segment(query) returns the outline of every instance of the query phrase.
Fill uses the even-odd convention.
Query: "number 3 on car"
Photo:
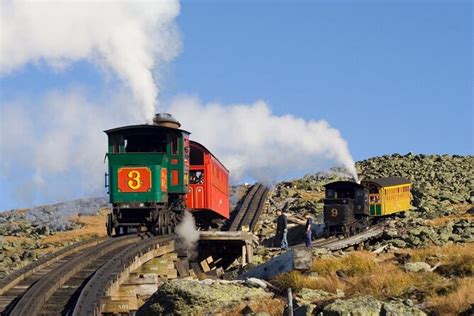
[[[129,180],[130,179],[128,182],[128,187],[132,189],[132,190],[136,190],[140,188],[141,187],[141,183],[140,174],[137,170],[133,170],[128,173]]]
[[[143,167],[137,167],[133,168],[118,168],[118,190],[121,192],[149,192],[151,189],[151,172],[149,168]]]

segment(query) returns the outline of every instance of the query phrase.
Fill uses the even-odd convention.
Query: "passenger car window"
[[[189,180],[190,184],[204,184],[204,171],[202,170],[191,170],[190,172],[190,176]]]

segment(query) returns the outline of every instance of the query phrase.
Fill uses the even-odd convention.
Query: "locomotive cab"
[[[342,233],[345,235],[350,235],[359,229],[364,223],[369,212],[367,206],[368,194],[368,190],[363,186],[354,182],[346,181],[338,181],[325,185],[326,193],[324,201],[324,218],[326,233],[329,234],[332,232],[337,233]]]

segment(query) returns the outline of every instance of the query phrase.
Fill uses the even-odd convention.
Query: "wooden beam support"
[[[259,240],[258,239],[253,233],[240,231],[203,231],[201,232],[200,233],[200,240],[208,240],[237,241],[253,241],[257,242]]]

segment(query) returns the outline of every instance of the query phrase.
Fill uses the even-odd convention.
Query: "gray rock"
[[[321,248],[313,247],[313,255],[316,256],[326,255],[331,253],[330,250],[329,250],[325,248]]]
[[[426,316],[427,314],[421,310],[415,307],[411,307],[403,304],[404,303],[398,302],[384,302],[382,306],[381,315],[388,316],[397,316],[401,315],[408,316]]]
[[[307,304],[300,306],[293,310],[293,315],[296,316],[309,316],[313,314],[313,312],[317,306],[312,304]]]
[[[347,300],[342,300],[338,299],[332,303],[326,306],[323,311],[323,316],[379,316],[383,304],[372,296],[366,296],[364,297],[360,297]]]
[[[406,246],[406,242],[400,239],[392,239],[394,240],[390,240],[390,243],[395,246],[399,248],[405,248]]]
[[[148,301],[145,305],[140,308],[136,315],[176,314],[185,315],[192,315],[211,314],[234,302],[240,302],[246,300],[256,300],[264,298],[270,298],[274,295],[260,288],[251,288],[238,282],[210,281],[212,282],[206,282],[177,279],[163,283]]]
[[[258,288],[266,289],[267,287],[267,283],[264,281],[260,279],[256,278],[247,278],[245,282],[248,286]]]
[[[461,236],[460,236],[456,234],[452,234],[449,236],[449,240],[451,240],[455,242],[459,242],[461,240]]]
[[[405,270],[411,272],[427,271],[428,273],[431,269],[431,266],[428,264],[424,262],[407,262],[401,267]]]
[[[344,292],[338,289],[336,294],[327,292],[322,290],[303,288],[298,294],[297,296],[299,300],[300,301],[304,304],[308,304],[324,300],[344,297]]]

